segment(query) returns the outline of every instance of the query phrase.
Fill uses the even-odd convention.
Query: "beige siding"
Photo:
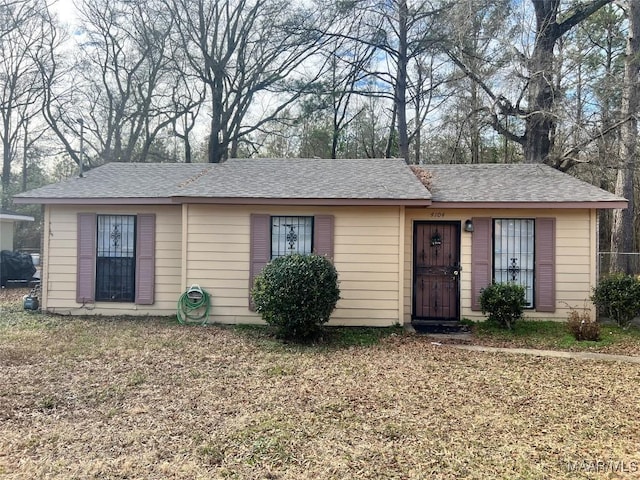
[[[261,321],[259,315],[248,310],[249,280],[249,222],[251,212],[275,215],[312,215],[331,214],[335,216],[334,262],[339,274],[341,297],[329,324],[336,325],[391,325],[400,321],[400,303],[399,285],[401,274],[398,259],[402,256],[398,241],[400,233],[400,209],[391,207],[369,208],[333,207],[264,207],[189,205],[187,218],[186,279],[185,287],[196,283],[211,293],[211,320],[224,323],[255,323]]]
[[[43,262],[43,308],[60,313],[87,314],[174,314],[177,300],[187,287],[196,283],[211,293],[211,321],[226,323],[257,323],[261,317],[248,309],[249,278],[249,221],[251,212],[278,215],[313,215],[330,214],[335,216],[334,261],[339,274],[341,298],[331,320],[332,325],[391,325],[400,321],[410,322],[412,309],[413,226],[415,221],[464,221],[471,217],[530,218],[555,216],[556,220],[556,312],[548,315],[527,310],[527,317],[565,319],[569,306],[582,309],[596,280],[596,212],[587,210],[448,210],[393,207],[293,207],[233,206],[194,204],[179,206],[130,206],[94,207],[48,206],[45,210],[45,236]],[[145,307],[127,303],[99,302],[95,305],[83,306],[75,302],[76,280],[76,216],[78,212],[95,212],[101,214],[156,213],[156,283],[155,304]],[[470,311],[471,234],[461,231],[461,317],[482,318],[479,312]]]
[[[45,237],[43,270],[43,308],[53,312],[65,314],[143,314],[150,313],[162,315],[175,315],[177,300],[181,292],[181,206],[122,206],[78,207],[49,205],[45,211]],[[83,305],[76,303],[76,248],[77,216],[78,212],[94,212],[100,214],[125,214],[156,213],[156,253],[155,304],[148,306],[138,306],[132,303],[106,302],[98,302],[94,305]]]
[[[460,221],[463,228],[465,220],[474,217],[515,218],[556,217],[556,313],[543,313],[527,310],[524,314],[530,318],[565,320],[570,307],[582,309],[586,305],[594,315],[593,305],[588,300],[596,279],[596,216],[595,211],[585,209],[567,210],[556,209],[538,210],[482,210],[440,209],[406,209],[404,275],[404,322],[410,322],[412,309],[413,227],[414,221]],[[471,310],[471,233],[461,231],[461,262],[460,287],[461,317],[476,319],[484,318],[480,313]]]

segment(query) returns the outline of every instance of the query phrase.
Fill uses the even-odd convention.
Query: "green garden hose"
[[[192,285],[189,289],[180,296],[177,306],[177,319],[181,324],[201,322],[204,326],[208,321],[210,308],[210,295],[203,289],[196,285]]]

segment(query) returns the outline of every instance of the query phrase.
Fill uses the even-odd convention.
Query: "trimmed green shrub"
[[[316,336],[322,331],[322,325],[328,321],[339,298],[338,275],[334,266],[325,256],[293,254],[277,258],[270,262],[256,278],[251,292],[256,309],[267,323],[277,328],[277,332],[280,337],[295,340],[306,340]]]
[[[592,319],[589,311],[585,309],[581,312],[575,309],[571,308],[568,315],[567,326],[568,331],[570,332],[577,341],[600,341],[600,324],[593,320]]]
[[[488,320],[504,328],[511,329],[515,322],[522,317],[523,311],[526,305],[525,290],[523,286],[512,283],[494,283],[480,291],[480,304],[483,314],[488,314]]]
[[[593,290],[591,299],[604,315],[615,321],[620,327],[627,327],[631,320],[640,313],[640,280],[634,276],[623,274],[613,274],[601,280]]]

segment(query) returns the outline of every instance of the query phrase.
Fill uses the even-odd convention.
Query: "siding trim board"
[[[427,207],[432,204],[431,200],[425,199],[363,198],[274,198],[262,197],[258,198],[242,197],[237,198],[219,197],[172,197],[174,203],[207,204],[239,205],[282,206],[350,206],[406,206]]]
[[[624,201],[545,202],[454,202],[418,199],[359,199],[337,198],[224,198],[157,197],[97,198],[45,198],[15,197],[13,201],[17,204],[84,205],[140,205],[197,204],[254,205],[286,205],[315,206],[391,206],[428,207],[446,209],[581,209],[622,209],[628,207],[628,202]]]
[[[160,197],[141,197],[93,198],[40,198],[16,197],[13,203],[20,204],[32,204],[34,203],[46,205],[60,205],[64,206],[69,205],[85,206],[89,205],[108,206],[118,205],[118,206],[141,205],[155,206],[158,205],[171,205],[176,204],[170,198]]]
[[[472,209],[533,209],[537,210],[544,209],[614,209],[627,208],[629,202],[623,201],[595,201],[573,202],[450,202],[433,200],[431,207],[435,209],[463,209],[467,210]]]

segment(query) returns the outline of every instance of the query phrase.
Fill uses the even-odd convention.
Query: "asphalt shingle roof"
[[[545,165],[519,164],[441,165],[425,165],[421,167],[432,173],[431,192],[424,186],[402,159],[232,159],[222,164],[164,164],[110,163],[85,173],[84,178],[74,178],[17,195],[15,199],[25,199],[20,203],[35,203],[53,201],[103,200],[116,199],[122,201],[138,199],[150,203],[192,198],[217,199],[245,199],[378,200],[434,202],[477,203],[568,202],[620,202],[624,199]]]
[[[624,201],[624,199],[602,189],[546,165],[536,164],[461,164],[457,165],[427,165],[421,166],[432,174],[432,198],[434,202],[593,202]]]
[[[33,190],[17,196],[37,199],[156,198],[181,197],[216,198],[304,199],[371,199],[394,200],[428,200],[432,197],[401,159],[355,159],[351,160],[311,159],[232,159],[222,164],[156,164],[110,163],[85,173],[84,178],[75,178]]]
[[[84,173],[82,178],[75,177],[71,178],[17,195],[16,197],[64,199],[74,199],[85,198],[89,199],[108,198],[165,198],[170,195],[179,183],[183,182],[211,166],[206,164],[177,164],[109,163]]]
[[[325,199],[430,199],[431,195],[407,167],[405,162],[399,159],[263,159],[259,160],[243,159],[232,159],[220,165],[205,175],[174,193],[179,196],[223,198],[278,198],[295,199],[302,198]]]

